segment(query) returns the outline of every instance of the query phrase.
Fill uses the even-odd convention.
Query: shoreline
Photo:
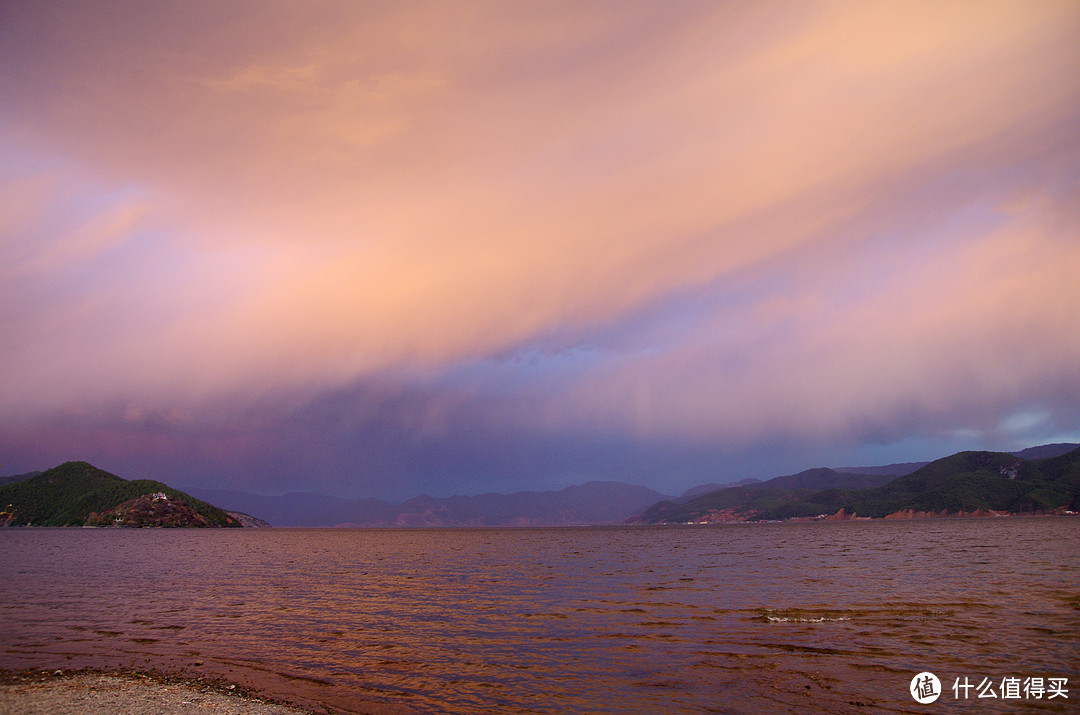
[[[0,710],[11,714],[62,713],[96,714],[117,713],[178,715],[199,712],[226,715],[328,715],[334,711],[324,708],[317,710],[301,706],[266,693],[247,688],[222,678],[193,678],[152,670],[112,670],[87,667],[75,670],[0,670]]]
[[[312,526],[298,525],[235,528],[230,531],[249,531],[255,529],[262,531],[342,530],[383,532],[388,531],[411,531],[581,529],[637,528],[743,524],[774,524],[845,521],[864,521],[868,522],[926,520],[981,520],[997,518],[1021,519],[1026,518],[1080,518],[1080,511],[1012,512],[979,509],[959,512],[900,510],[881,517],[862,516],[855,512],[849,514],[842,507],[837,513],[779,519],[759,519],[753,516],[742,518],[723,518],[710,521],[659,521],[655,522],[637,521],[587,523],[575,524],[478,524],[420,525],[411,526],[342,524]],[[157,530],[174,531],[196,529],[217,531],[221,528],[141,526],[94,526],[80,525],[50,526],[34,524],[0,525],[0,530],[40,529],[137,531]],[[722,510],[709,515],[727,517],[730,510]]]
[[[745,524],[774,524],[858,521],[862,522],[940,520],[970,520],[1040,518],[1076,518],[1079,514],[1067,511],[1047,512],[1012,512],[977,509],[973,511],[950,512],[918,511],[911,509],[900,510],[882,517],[860,516],[856,512],[848,513],[842,508],[835,513],[782,519],[758,519],[753,516],[741,518],[730,509],[711,512],[694,521],[638,523],[626,524],[628,526],[699,526]]]
[[[191,676],[178,671],[153,667],[123,668],[85,666],[76,669],[0,668],[0,711],[7,715],[56,715],[67,713],[74,715],[112,715],[116,713],[139,715],[190,715],[195,712],[217,715],[402,715],[413,711],[403,706],[355,696],[337,703],[338,698],[308,698],[298,692],[289,694],[221,675]]]

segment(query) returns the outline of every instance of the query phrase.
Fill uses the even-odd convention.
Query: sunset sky
[[[20,473],[80,458],[122,476],[274,494],[295,490],[389,498],[558,488],[595,479],[615,479],[675,494],[699,483],[774,476],[816,466],[851,466],[930,459],[963,449],[1011,450],[1080,436],[1080,2],[372,2],[8,2],[0,12],[0,474]]]

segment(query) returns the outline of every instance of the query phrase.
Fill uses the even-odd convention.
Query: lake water
[[[977,712],[1080,711],[1080,518],[1005,518],[665,527],[439,530],[206,530],[0,529],[0,668],[131,667],[223,676],[297,702],[343,712],[675,713],[848,712],[932,712],[943,707]],[[1027,696],[1005,699],[1004,678],[1067,678],[1068,699]],[[909,693],[909,682],[921,670],[937,674],[944,692],[935,705],[919,705]],[[987,677],[998,699],[951,687],[965,676],[974,687]]]

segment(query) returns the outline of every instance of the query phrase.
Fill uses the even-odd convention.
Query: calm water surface
[[[340,711],[584,713],[930,712],[944,710],[1080,712],[1080,520],[1067,518],[992,519],[765,524],[706,527],[437,530],[196,530],[0,529],[0,668],[131,667],[221,675],[299,702]],[[965,675],[973,682],[1007,677],[1069,677],[1069,700],[956,700],[950,686]],[[908,694],[908,682],[918,671],[936,672],[946,692],[935,705],[918,705]]]

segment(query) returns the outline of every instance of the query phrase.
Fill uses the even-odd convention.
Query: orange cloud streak
[[[333,386],[402,366],[432,371],[504,354],[558,332],[581,339],[674,297],[709,290],[734,278],[802,264],[806,280],[850,281],[818,261],[864,270],[855,257],[866,242],[907,227],[941,234],[941,246],[931,265],[911,267],[909,279],[853,305],[834,304],[790,345],[769,344],[757,367],[732,374],[709,367],[715,344],[684,339],[654,347],[666,357],[573,387],[586,415],[639,414],[639,430],[752,431],[782,423],[813,431],[803,418],[823,402],[835,402],[835,423],[858,411],[863,387],[892,406],[933,390],[964,365],[958,334],[983,347],[997,345],[990,326],[1004,315],[1027,325],[1042,354],[1031,363],[1015,349],[978,379],[989,385],[1020,365],[1019,385],[1080,356],[1076,341],[1048,328],[1077,324],[1060,297],[1074,298],[1076,212],[1047,228],[1047,206],[1029,205],[1009,228],[951,239],[948,199],[912,198],[918,187],[967,171],[994,173],[1021,166],[1033,195],[1076,190],[1060,157],[1074,159],[1080,90],[1070,71],[1080,64],[1080,14],[1075,3],[838,3],[659,9],[652,3],[544,8],[483,3],[366,8],[353,5],[267,6],[257,19],[228,4],[161,8],[74,6],[43,14],[28,2],[9,10],[1,91],[12,103],[0,116],[8,136],[45,165],[63,156],[94,195],[137,186],[137,197],[114,200],[95,214],[60,225],[44,215],[71,209],[61,198],[33,210],[0,205],[7,258],[17,243],[24,252],[0,277],[4,297],[31,287],[55,295],[49,306],[2,314],[18,346],[0,364],[23,388],[0,398],[0,408],[117,397],[163,403],[276,387]],[[697,325],[700,334],[746,324],[751,336],[770,325],[766,308]],[[7,186],[31,196],[45,177],[15,167],[5,171]],[[72,260],[88,275],[90,295],[71,289],[54,267]],[[740,404],[769,403],[752,420],[736,419],[716,403],[722,393]],[[72,333],[81,339],[80,357],[31,358],[28,347],[55,356]],[[126,250],[122,274],[124,285],[105,266]],[[1034,263],[1020,246],[1034,246],[1054,264]],[[812,356],[795,367],[780,357],[792,351]],[[710,388],[703,392],[681,374],[689,368]],[[890,249],[903,256],[906,239],[896,234]],[[19,239],[36,230],[32,254]]]

